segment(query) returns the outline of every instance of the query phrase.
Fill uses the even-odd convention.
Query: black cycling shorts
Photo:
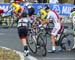
[[[18,27],[18,32],[20,39],[25,38],[26,38],[28,31],[27,27],[23,26],[19,26],[21,27]]]

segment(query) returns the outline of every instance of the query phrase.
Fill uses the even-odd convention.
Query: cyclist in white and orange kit
[[[52,46],[52,50],[49,52],[55,52],[56,51],[55,46],[55,40],[56,36],[58,33],[58,32],[62,30],[62,24],[60,20],[60,18],[56,11],[50,10],[51,9],[47,6],[46,5],[45,9],[48,14],[47,13],[47,18],[45,19],[50,20],[50,18],[51,18],[54,24],[54,27],[51,33],[51,37],[50,35]]]

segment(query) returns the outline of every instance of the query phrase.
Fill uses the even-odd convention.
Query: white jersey
[[[27,25],[30,20],[27,18],[22,18],[20,19],[19,19],[18,23],[18,27],[21,26],[27,26]]]
[[[27,18],[22,18],[20,19],[19,19],[18,23],[23,22],[28,23],[29,19]]]
[[[51,34],[55,36],[59,33],[60,33],[61,29],[62,29],[62,25],[59,20],[60,20],[58,14],[54,11],[50,11],[47,15],[47,19],[50,20],[51,18],[54,24],[54,27],[51,33]]]
[[[58,14],[54,11],[50,11],[47,15],[47,19],[52,19],[55,26],[58,22],[59,18]]]

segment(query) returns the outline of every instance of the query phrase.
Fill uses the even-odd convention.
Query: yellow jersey
[[[42,15],[41,18],[41,19],[45,19],[47,15],[46,11],[44,9],[40,9],[39,13]]]
[[[10,8],[14,8],[13,12],[18,12],[21,8],[19,4],[13,3],[12,3],[10,7]]]

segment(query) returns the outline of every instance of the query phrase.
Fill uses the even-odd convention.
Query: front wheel
[[[27,39],[27,43],[29,48],[32,53],[36,53],[37,51],[36,41],[34,40],[31,34],[29,35],[28,35]]]
[[[42,33],[40,33],[37,37],[37,45],[39,45],[39,48],[36,48],[39,50],[39,54],[42,54],[42,56],[46,56],[47,52],[46,47],[44,40],[44,37]]]

